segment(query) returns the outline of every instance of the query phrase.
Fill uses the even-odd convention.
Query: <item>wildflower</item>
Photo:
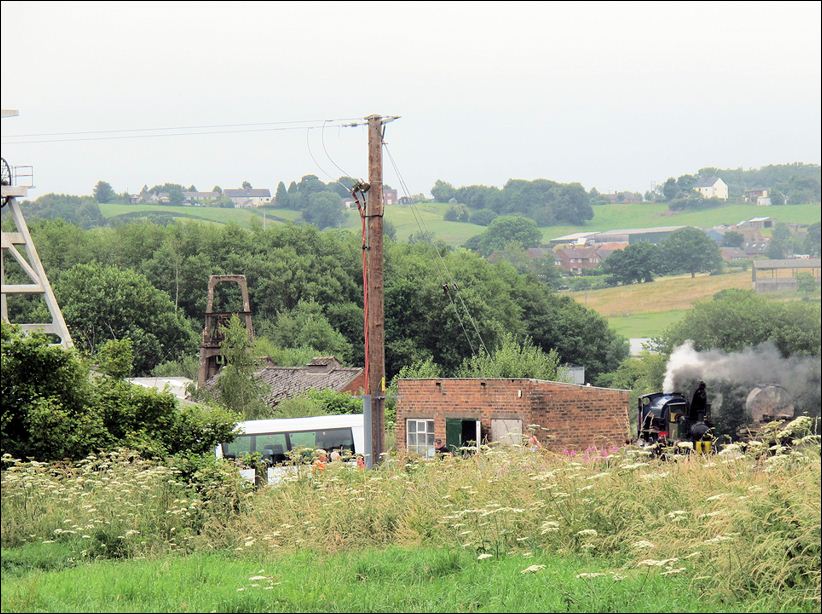
[[[677,558],[670,558],[672,559],[658,560],[652,559],[648,559],[638,562],[637,566],[662,567],[668,565],[677,561]]]
[[[670,569],[666,571],[661,573],[660,575],[665,576],[674,575],[686,570],[686,568],[684,567],[674,569]]]
[[[726,493],[721,493],[707,498],[706,501],[714,501],[719,500],[726,496]]]
[[[581,579],[588,579],[605,576],[607,574],[596,572],[590,572],[588,573],[581,573],[576,575],[576,578]]]
[[[597,531],[593,529],[586,529],[579,531],[575,534],[580,537],[587,537],[589,536],[594,537],[598,535]]]
[[[545,568],[545,565],[543,565],[536,564],[528,567],[520,571],[521,574],[532,573],[536,573],[540,571]]]
[[[251,582],[258,581],[268,579],[268,577],[266,576],[260,575],[256,575],[249,578],[249,581],[253,581]]]
[[[488,553],[483,553],[479,555],[478,554],[477,560],[484,560],[489,558],[493,558],[493,555]]]
[[[655,548],[654,544],[646,540],[641,540],[633,543],[630,547],[637,549],[646,549]]]

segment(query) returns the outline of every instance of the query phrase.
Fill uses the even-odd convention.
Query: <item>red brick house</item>
[[[628,410],[629,391],[530,379],[411,379],[399,381],[397,405],[396,442],[398,450],[432,457],[434,440],[439,438],[450,447],[458,447],[473,442],[521,443],[523,436],[530,436],[529,425],[539,425],[535,432],[545,448],[559,452],[566,450],[583,450],[593,446],[600,448],[623,444],[629,435]]]

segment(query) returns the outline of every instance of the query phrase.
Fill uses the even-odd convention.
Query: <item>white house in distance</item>
[[[722,200],[728,200],[728,186],[722,179],[714,176],[709,177],[703,177],[699,178],[694,186],[694,190],[698,192],[705,198],[716,198]]]
[[[231,200],[237,208],[254,207],[258,207],[269,204],[271,200],[271,194],[269,189],[225,189],[222,194]]]

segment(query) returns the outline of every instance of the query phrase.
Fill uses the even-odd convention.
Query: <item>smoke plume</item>
[[[664,392],[680,392],[687,395],[693,392],[699,380],[706,381],[709,401],[713,404],[713,412],[727,413],[731,404],[738,405],[754,387],[766,385],[778,385],[785,389],[794,403],[797,415],[803,413],[818,417],[820,410],[820,391],[821,387],[820,362],[819,357],[784,357],[770,341],[738,352],[728,353],[720,350],[696,351],[691,340],[674,349],[668,362],[663,387]]]

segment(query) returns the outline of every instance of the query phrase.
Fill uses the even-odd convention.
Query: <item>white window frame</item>
[[[434,420],[425,418],[410,418],[406,420],[406,448],[408,453],[415,453],[426,458],[433,458],[434,454]],[[419,441],[422,436],[422,442]],[[413,422],[413,430],[411,427]]]

